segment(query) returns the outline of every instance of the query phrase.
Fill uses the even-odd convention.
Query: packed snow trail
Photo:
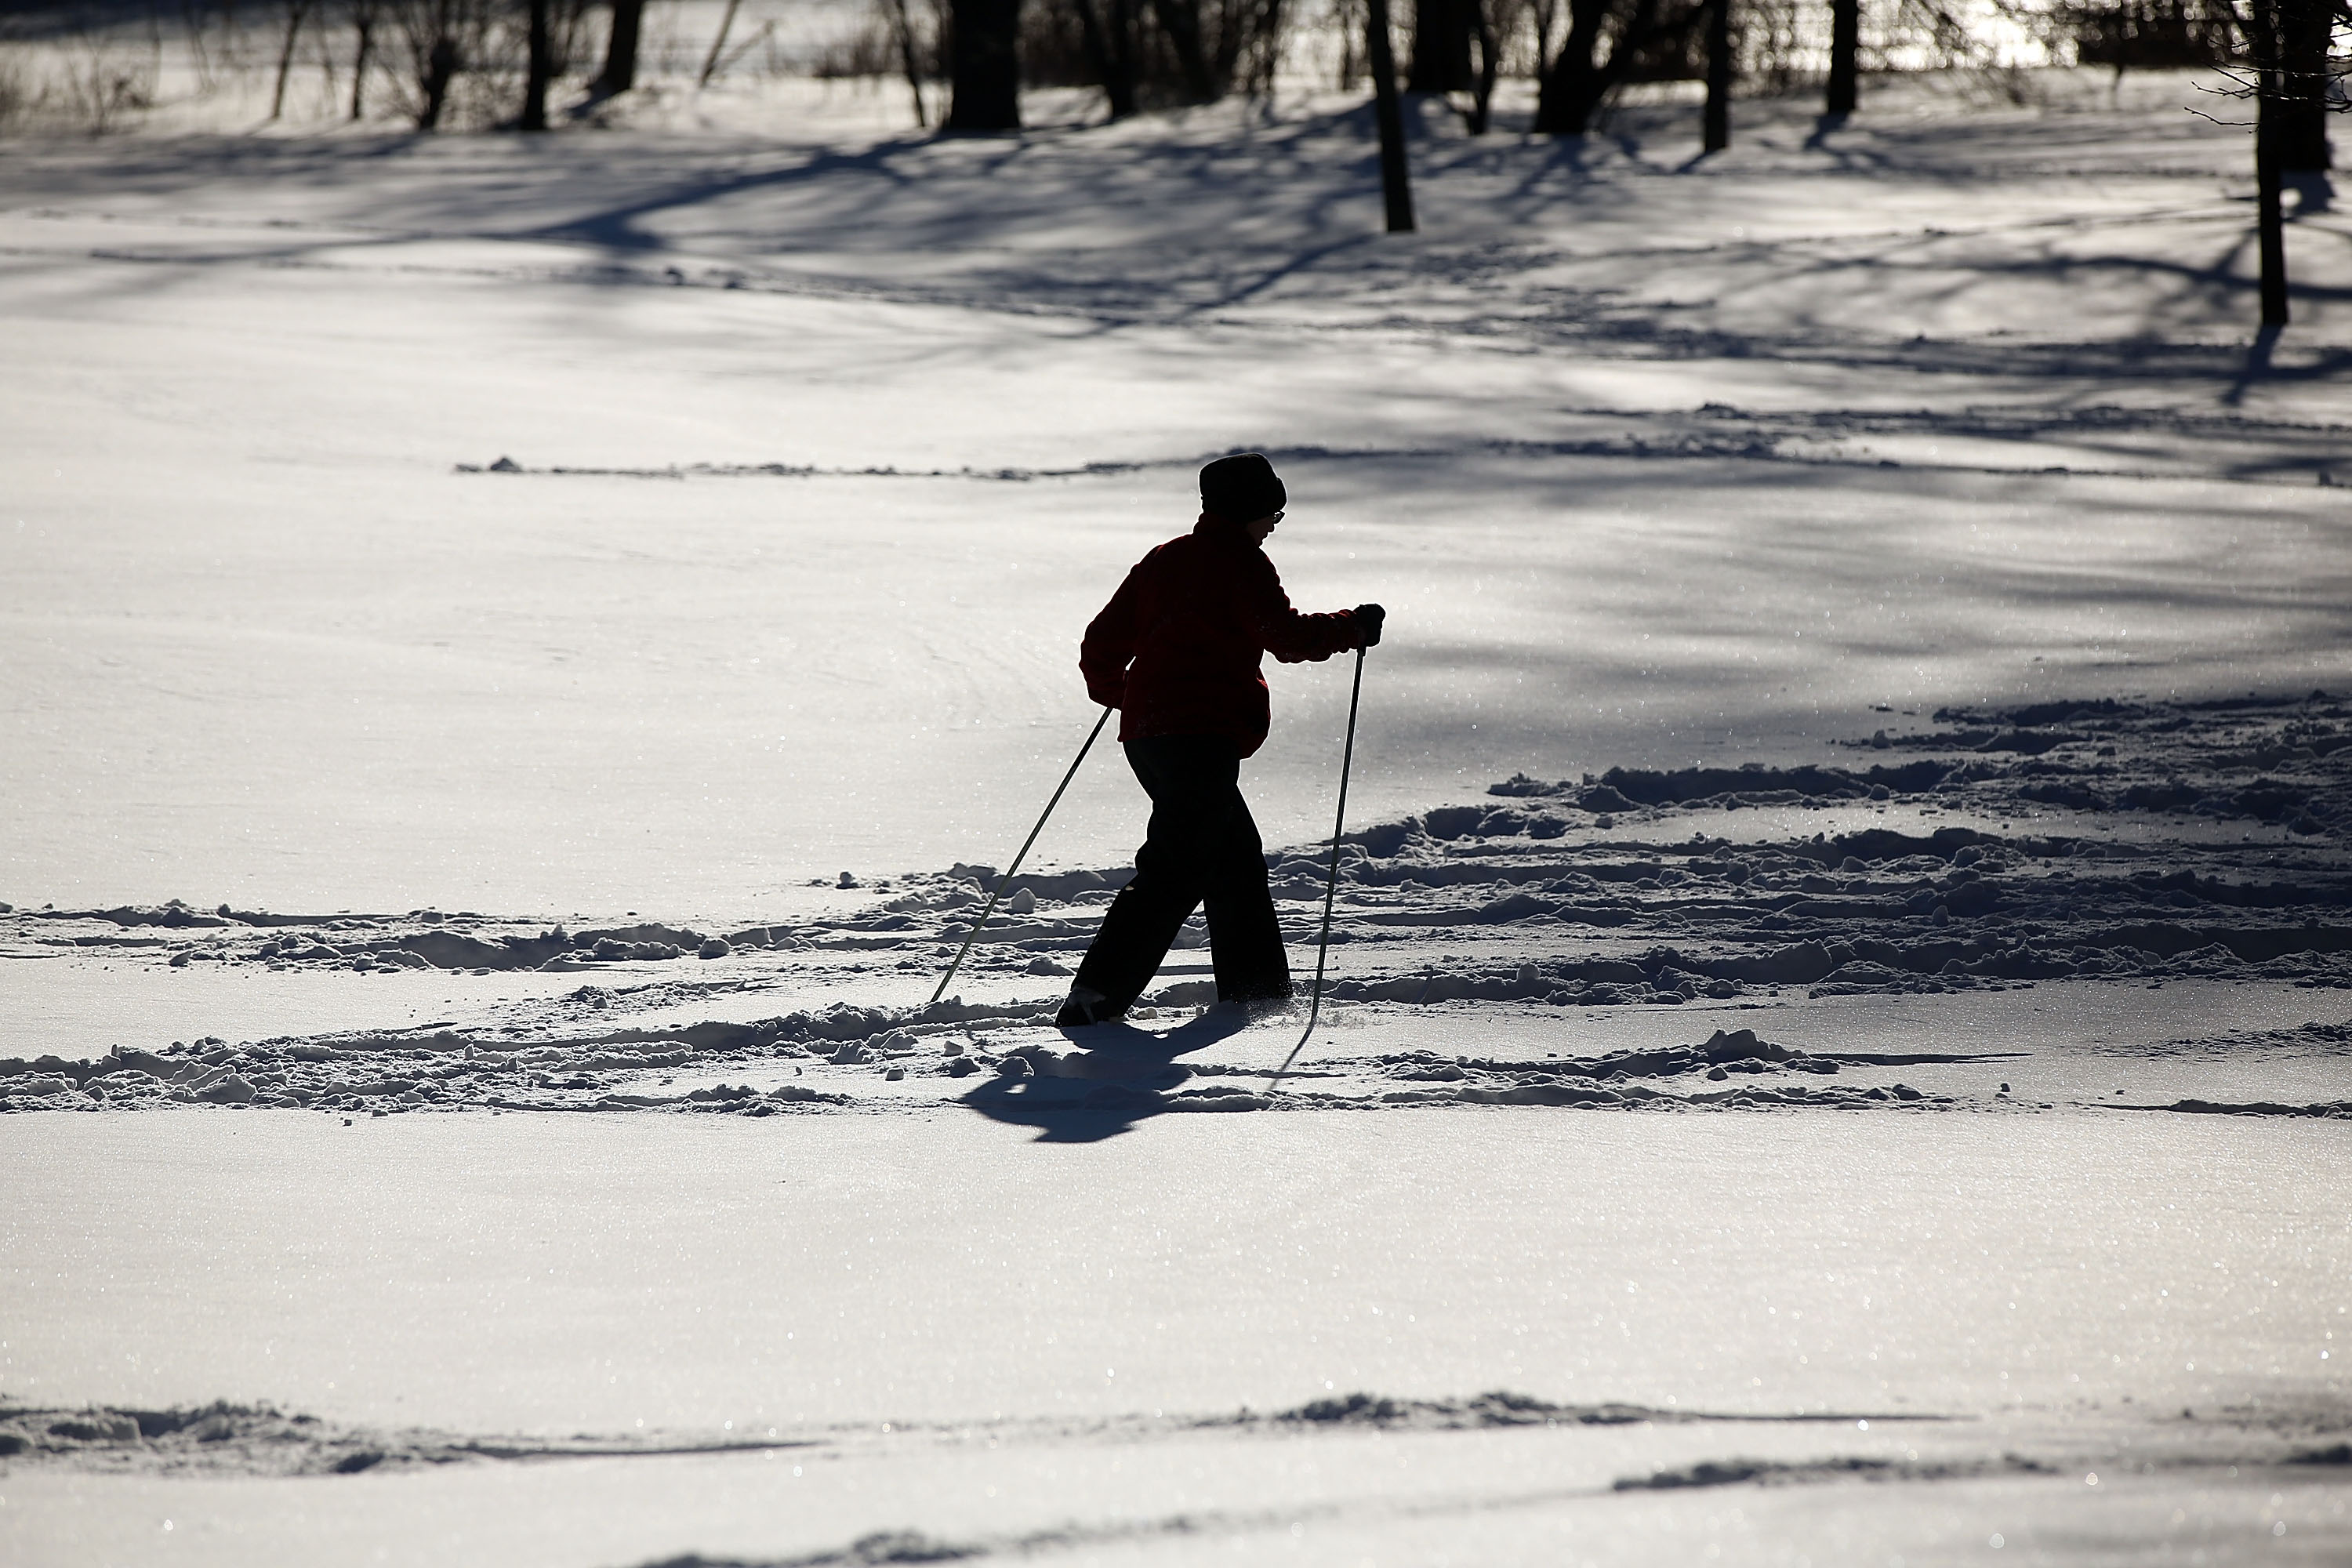
[[[1044,1027],[1123,871],[1079,870],[1018,877],[1001,923],[971,933],[991,868],[908,875],[837,894],[856,905],[818,918],[709,932],[646,921],[577,930],[472,914],[320,918],[189,907],[9,912],[0,927],[26,981],[68,983],[96,959],[126,994],[200,967],[274,974],[581,976],[576,986],[419,1024],[232,1041],[223,1033],[61,1054],[23,1038],[0,1064],[0,1108],[31,1110],[263,1105],[372,1114],[458,1109],[757,1115],[962,1106],[1013,1122],[1097,1114],[1121,1126],[1159,1112],[1513,1105],[1590,1109],[1875,1109],[2037,1105],[2073,1096],[2140,1109],[2330,1117],[2352,1114],[2326,1079],[2352,1048],[2352,1026],[2322,998],[2352,988],[2352,871],[2341,846],[2352,820],[2352,728],[2345,702],[2319,695],[2196,705],[2095,701],[1937,716],[1859,739],[1837,763],[1793,769],[1615,770],[1582,782],[1504,781],[1486,799],[1356,830],[1343,843],[1331,1029],[1280,1089],[1253,1084],[1279,1060],[1280,1018],[1255,1029],[1211,1004],[1197,920],[1127,1026],[1062,1033]],[[2200,1037],[2169,1027],[2141,1041],[2147,1073],[2123,1086],[1998,1068],[2048,1044],[2004,994],[2059,985],[2072,995],[2170,984],[2263,994]],[[1823,1037],[1820,1006],[1843,999],[1917,997],[1997,1036],[1953,1039],[1928,1022],[1908,1042]],[[1326,887],[1322,848],[1269,857],[1297,940],[1307,940]],[[938,967],[968,939],[972,953],[961,994],[923,1002]]]

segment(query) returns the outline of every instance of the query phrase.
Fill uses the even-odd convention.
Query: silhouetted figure
[[[1153,806],[1135,877],[1114,900],[1055,1022],[1065,1028],[1120,1017],[1151,979],[1184,921],[1204,904],[1219,1001],[1246,1003],[1286,998],[1291,990],[1286,960],[1267,884],[1262,842],[1238,787],[1238,763],[1261,747],[1271,721],[1260,657],[1269,651],[1285,663],[1315,660],[1378,642],[1385,612],[1377,605],[1308,616],[1294,609],[1261,545],[1283,517],[1286,490],[1264,455],[1247,454],[1213,461],[1200,472],[1202,513],[1192,531],[1159,546],[1138,563],[1085,634],[1079,664],[1093,700],[1121,710],[1120,742]]]

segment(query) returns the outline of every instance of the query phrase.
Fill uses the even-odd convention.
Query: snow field
[[[492,1483],[478,1467],[386,1470],[293,1508],[285,1483],[177,1481],[51,1471],[11,1479],[6,1521],[40,1561],[72,1541],[146,1552],[231,1551],[495,1561],[502,1526],[469,1541],[370,1525],[382,1510],[465,1520],[523,1499],[545,1562],[626,1563],[686,1545],[780,1557],[892,1529],[952,1539],[1109,1522],[1111,1534],[1197,1510],[1247,1543],[1286,1534],[1288,1508],[1354,1542],[1427,1502],[1471,1542],[1576,1522],[1616,1480],[1738,1459],[1801,1463],[1833,1457],[2000,1468],[2005,1452],[2070,1471],[2279,1462],[2342,1398],[2326,1333],[2345,1331],[2340,1129],[2051,1119],[2021,1142],[2005,1118],[1473,1121],[1423,1112],[1365,1119],[1189,1118],[1183,1162],[1156,1141],[1025,1147],[978,1118],[772,1123],[448,1119],[248,1119],[228,1140],[198,1117],[19,1120],[10,1163],[10,1389],[150,1408],[203,1399],[225,1385],[345,1422],[478,1434],[644,1431],[709,1443],[765,1431],[817,1442],[809,1457],[570,1462]],[[1570,1405],[1609,1400],[1672,1412],[1942,1416],[1928,1424],[1654,1426],[1411,1435],[1301,1442],[1191,1424],[1234,1411],[1297,1409],[1325,1391],[1450,1401],[1497,1384]],[[191,1532],[121,1528],[168,1505]],[[2003,1510],[1937,1494],[1936,1507],[1999,1521]],[[194,1157],[212,1173],[200,1188],[171,1177]]]
[[[2296,216],[2297,327],[2253,350],[2246,142],[2182,113],[2197,84],[2174,77],[2028,112],[1894,98],[1818,139],[1806,105],[1743,105],[1738,150],[1696,167],[1688,106],[1634,110],[1583,145],[1459,137],[1432,110],[1415,145],[1426,235],[1381,239],[1359,107],[1314,100],[957,144],[877,130],[882,99],[755,93],[646,109],[656,127],[547,139],[202,135],[12,143],[0,179],[0,669],[1,1041],[0,1550],[12,1561],[846,1562],[968,1555],[1614,1562],[2339,1560],[2344,1551],[2343,723],[2347,654],[2342,215]],[[1303,605],[1389,604],[1360,747],[1349,855],[1334,1004],[1298,1081],[1259,1091],[1293,1035],[1199,1017],[1198,953],[1176,953],[1151,1016],[1093,1042],[1037,1029],[1141,821],[1115,757],[1090,766],[1045,837],[1039,883],[936,1015],[922,1008],[946,946],[1085,731],[1074,640],[1129,561],[1188,522],[1191,469],[1233,447],[1274,450],[1297,501],[1273,552]],[[1275,669],[1276,734],[1248,776],[1268,844],[1308,847],[1327,827],[1346,672]],[[1948,773],[1858,795],[1822,774],[1927,762]],[[2129,718],[2030,718],[2022,705],[2108,699]],[[1306,849],[1276,868],[1292,917],[1315,890]],[[709,1453],[772,1426],[808,1449]]]
[[[10,788],[52,803],[6,863],[16,900],[220,900],[284,908],[667,906],[673,918],[755,918],[782,883],[1002,856],[1086,728],[1069,648],[1120,568],[1189,520],[1188,469],[1235,444],[1276,449],[1301,500],[1275,549],[1301,603],[1391,602],[1399,619],[1370,679],[1360,800],[1376,820],[1506,776],[1710,756],[1803,758],[1871,703],[2326,685],[2343,671],[2344,514],[2314,482],[2347,445],[2326,389],[2337,218],[2305,219],[2295,252],[2315,290],[2271,379],[2246,378],[2238,140],[2184,114],[2084,113],[1875,121],[1810,148],[1792,112],[1759,106],[1757,132],[1719,172],[1679,175],[1664,117],[1586,150],[1431,133],[1423,186],[1431,233],[1392,245],[1370,236],[1360,126],[1315,112],[1249,129],[1215,115],[978,144],[826,138],[820,120],[783,144],[672,136],[28,144],[0,188],[12,247],[0,303],[37,375],[16,389],[9,529]],[[1252,771],[1270,840],[1318,832],[1340,720],[1335,668],[1277,670],[1277,737]],[[1045,853],[1098,865],[1130,847],[1125,780],[1095,769]],[[783,464],[838,477],[460,475],[504,456],[531,470]],[[1031,481],[874,478],[865,468],[1052,471],[1142,467]]]
[[[199,543],[161,502],[14,539],[23,690],[5,766],[16,788],[54,803],[7,850],[16,900],[113,904],[172,896],[273,908],[525,907],[609,917],[651,904],[675,919],[759,920],[782,885],[847,868],[870,876],[1009,855],[1087,727],[1070,647],[1102,584],[1173,526],[1097,480],[1057,486],[790,480],[625,485],[625,505],[592,531],[569,514],[519,520],[506,477],[436,479],[400,531],[341,523],[294,492]],[[2143,518],[2054,552],[2032,511],[1913,542],[1890,489],[1886,506],[1823,509],[1819,492],[1788,491],[1780,543],[1738,546],[1606,510],[1564,535],[1537,497],[1442,530],[1369,498],[1318,534],[1310,500],[1281,552],[1301,602],[1341,605],[1385,593],[1404,628],[1368,668],[1358,800],[1368,821],[1465,796],[1519,769],[1558,778],[1621,763],[1820,759],[1822,741],[1852,736],[1872,701],[1914,705],[1956,689],[2032,697],[2088,682],[2338,685],[2331,557],[2342,522],[2309,491],[2280,490],[2232,536]],[[1338,665],[1276,671],[1277,736],[1248,773],[1268,842],[1300,843],[1327,829],[1347,677]],[[1040,847],[1048,864],[1105,864],[1132,848],[1135,792],[1113,752],[1090,763]],[[1714,489],[1686,468],[1675,503],[1726,521],[1771,504],[1752,484]],[[1014,504],[1060,520],[1040,548],[1005,552]],[[777,499],[804,510],[824,547],[758,519]],[[2136,616],[2113,595],[2120,576],[2161,609]],[[835,587],[892,594],[886,619]],[[887,502],[889,534],[851,518]],[[1293,466],[1298,489],[1322,481],[1311,462]],[[1559,500],[1601,507],[1591,483]]]
[[[770,1459],[584,1460],[541,1467],[457,1468],[357,1481],[337,1515],[311,1512],[309,1479],[193,1481],[150,1478],[41,1477],[13,1500],[77,1521],[110,1563],[236,1562],[238,1551],[278,1548],[321,1564],[371,1560],[373,1543],[413,1538],[420,1520],[467,1521],[431,1536],[432,1557],[380,1559],[467,1563],[677,1560],[667,1517],[687,1516],[705,1561],[762,1561],[780,1538],[823,1542],[809,1557],[856,1551],[1036,1556],[1103,1563],[1197,1561],[1201,1555],[1353,1564],[1392,1561],[1598,1563],[1681,1556],[1737,1563],[1792,1563],[1824,1552],[1854,1561],[1958,1562],[1990,1557],[1992,1539],[2028,1561],[2074,1561],[2102,1548],[2122,1561],[2203,1552],[2205,1563],[2330,1563],[2345,1512],[2345,1489],[2307,1466],[2220,1467],[2139,1475],[2099,1471],[1945,1480],[1905,1510],[1857,1505],[1852,1484],[1619,1491],[1580,1450],[1606,1447],[1624,1459],[1675,1461],[1694,1447],[1691,1436],[1610,1431],[1589,1438],[1548,1432],[1480,1437],[1287,1438],[1207,1455],[1167,1442],[1102,1450],[1047,1445],[1016,1456],[902,1451],[794,1468],[783,1454]],[[893,1510],[882,1496],[911,1483],[935,1500],[933,1516],[955,1536],[863,1529]],[[1116,1505],[1181,1500],[1181,1512],[1136,1520]],[[1079,1520],[1064,1511],[1074,1495],[1099,1500]],[[1387,1482],[1373,1499],[1339,1478]],[[1253,1509],[1271,1482],[1285,1505]],[[1878,1484],[1861,1501],[1875,1503],[1895,1489]],[[1840,1447],[1892,1450],[1853,1436]]]

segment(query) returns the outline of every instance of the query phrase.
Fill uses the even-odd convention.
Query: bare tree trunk
[[[1019,97],[1019,0],[952,0],[950,45],[951,101],[944,130],[950,132],[987,132],[1020,130]]]
[[[1269,96],[1273,93],[1280,64],[1287,22],[1285,13],[1286,0],[1265,0],[1256,15],[1255,57],[1246,84],[1246,90],[1257,96]]]
[[[355,0],[352,13],[355,37],[352,86],[349,119],[357,122],[363,116],[365,79],[371,64],[375,24],[375,0]]]
[[[1373,79],[1376,118],[1379,131],[1387,233],[1410,233],[1415,230],[1403,128],[1391,36],[1387,0],[1367,0],[1367,55]]]
[[[331,105],[336,100],[340,87],[338,65],[333,54],[331,39],[322,20],[322,26],[313,29],[312,45],[324,80],[324,102]]]
[[[1139,109],[1132,54],[1132,14],[1124,0],[1112,0],[1108,18],[1098,16],[1093,0],[1073,0],[1081,26],[1084,45],[1106,94],[1109,116],[1114,121],[1131,117]]]
[[[740,0],[727,0],[720,24],[698,78],[698,89],[707,88],[719,67],[729,34],[739,9]]]
[[[1115,121],[1126,117],[1112,83],[1115,73],[1103,25],[1097,14],[1092,0],[1071,0],[1080,25],[1082,45],[1098,84],[1104,89],[1111,120]]]
[[[1216,53],[1219,74],[1227,93],[1239,89],[1247,97],[1259,92],[1266,48],[1278,26],[1281,0],[1231,0],[1221,26],[1229,29]]]
[[[1642,50],[1664,42],[1679,49],[1682,34],[1706,13],[1706,0],[1660,20],[1660,0],[1633,0],[1630,13],[1622,20],[1606,60],[1596,58],[1612,7],[1611,0],[1570,0],[1570,29],[1560,52],[1542,80],[1534,132],[1548,134],[1584,134],[1607,95],[1619,82]]]
[[[1210,68],[1210,77],[1218,96],[1222,98],[1235,81],[1242,48],[1246,35],[1244,18],[1247,0],[1218,0],[1214,49],[1203,48]]]
[[[1222,89],[1210,66],[1202,43],[1196,0],[1152,0],[1153,7],[1177,57],[1189,98],[1195,103],[1211,103],[1222,96]]]
[[[2262,321],[2266,326],[2284,326],[2290,323],[2291,315],[2284,249],[2281,174],[2276,148],[2275,102],[2265,97],[2258,107],[2257,145],[2259,284]]]
[[[1412,61],[1406,86],[1409,91],[1439,93],[1470,89],[1474,84],[1471,57],[1475,0],[1413,0],[1414,32]]]
[[[2320,172],[2331,167],[2332,160],[2326,127],[2330,40],[2334,19],[2329,0],[2280,0],[2278,23],[2283,79],[2278,111],[2277,153],[2281,169],[2289,172]]]
[[[1708,0],[1706,99],[1704,114],[1704,151],[1713,153],[1727,150],[1731,143],[1730,105],[1734,71],[1733,46],[1730,24],[1730,0]]]
[[[605,64],[592,90],[596,98],[609,98],[634,88],[645,0],[612,0],[612,18]]]
[[[195,69],[200,91],[209,93],[213,85],[212,59],[205,40],[207,23],[204,0],[183,0],[183,12],[192,60]]]
[[[1534,129],[1538,133],[1582,135],[1589,129],[1591,118],[1613,79],[1613,74],[1599,65],[1596,59],[1610,0],[1570,0],[1570,26],[1559,53],[1542,79]]]
[[[902,68],[911,93],[918,129],[927,129],[929,121],[923,95],[922,76],[911,18],[906,0],[894,0],[893,28],[899,51]]]
[[[1468,0],[1473,8],[1480,55],[1479,72],[1474,90],[1474,102],[1467,127],[1471,135],[1485,135],[1490,127],[1492,96],[1499,70],[1499,45],[1489,14],[1489,0]]]
[[[1841,119],[1853,115],[1858,107],[1858,85],[1860,0],[1832,0],[1832,46],[1824,113]]]
[[[2284,91],[2281,55],[2281,10],[2285,0],[2255,0],[2250,34],[2255,58],[2257,113],[2255,144],[2261,317],[2264,327],[2283,327],[2290,321],[2289,292],[2284,253],[2280,150],[2281,106]]]
[[[277,69],[271,109],[268,118],[274,122],[280,118],[300,26],[308,15],[310,0],[288,0],[285,30]]]
[[[1139,108],[1139,89],[1141,68],[1139,34],[1140,17],[1138,0],[1109,0],[1107,20],[1110,30],[1113,48],[1117,51],[1131,113]]]
[[[419,130],[432,131],[437,128],[446,107],[448,89],[459,66],[460,57],[456,41],[445,35],[436,38],[430,48],[424,81],[425,103],[418,119]]]
[[[549,82],[552,75],[552,52],[549,11],[550,0],[528,0],[528,52],[524,101],[518,125],[523,132],[543,132],[548,129],[546,107]]]

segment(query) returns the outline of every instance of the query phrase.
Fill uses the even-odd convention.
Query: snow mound
[[[2165,1106],[2124,1108],[2161,1110],[2182,1113],[2260,1117],[2312,1118],[2352,1121],[2352,1100],[2302,1105],[2260,1102],[2235,1104],[2218,1103],[2198,1099],[2182,1099]]]
[[[2352,825],[2352,773],[2336,759],[2352,748],[2344,700],[2318,689],[2299,700],[2245,698],[2195,703],[2094,701],[2043,703],[2000,710],[1940,709],[1931,718],[1937,728],[1906,732],[1879,730],[1848,747],[1933,753],[1895,764],[1874,763],[1859,771],[1832,766],[1694,768],[1671,771],[1612,768],[1595,778],[1546,783],[1521,774],[1489,788],[1496,796],[1560,800],[1594,814],[1693,805],[1736,808],[1933,795],[1996,816],[2025,805],[2055,805],[2095,815],[2150,811],[2290,825],[2299,834],[2340,834]],[[1486,833],[1512,820],[1507,813],[1480,818],[1454,808],[1426,819],[1429,832],[1444,837],[1475,823]],[[1540,832],[1548,819],[1532,815],[1529,826]]]
[[[1504,1426],[1600,1426],[1741,1422],[1849,1425],[1856,1421],[1939,1421],[1943,1416],[1843,1411],[1797,1412],[1782,1414],[1728,1414],[1622,1403],[1562,1404],[1508,1390],[1494,1390],[1468,1399],[1439,1400],[1386,1397],[1361,1392],[1315,1401],[1263,1418],[1245,1413],[1236,1420],[1317,1426],[1366,1426],[1386,1428],[1455,1430]]]
[[[639,1434],[551,1438],[467,1436],[418,1428],[385,1429],[340,1424],[306,1414],[288,1414],[268,1404],[240,1404],[224,1400],[198,1406],[155,1409],[98,1407],[71,1410],[0,1404],[0,1457],[75,1468],[184,1475],[350,1476],[368,1471],[473,1461],[718,1453],[803,1447],[806,1443],[711,1435],[686,1440]]]
[[[1685,1489],[1758,1483],[1765,1485],[1862,1479],[1884,1481],[1962,1479],[2000,1475],[2050,1475],[2055,1473],[2053,1466],[2018,1455],[2004,1455],[1997,1458],[1924,1462],[1848,1456],[1796,1462],[1748,1459],[1701,1462],[1690,1467],[1653,1472],[1647,1476],[1621,1478],[1612,1484],[1616,1491]]]

